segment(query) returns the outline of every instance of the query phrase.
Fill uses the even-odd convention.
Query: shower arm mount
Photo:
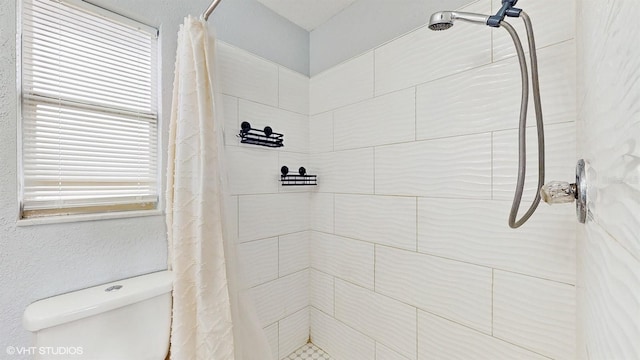
[[[495,15],[489,17],[486,24],[492,27],[500,27],[501,22],[504,20],[505,16],[514,17],[520,17],[522,10],[514,7],[518,0],[502,0],[502,6]]]

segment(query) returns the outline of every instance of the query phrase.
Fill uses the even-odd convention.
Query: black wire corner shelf
[[[265,127],[264,130],[255,129],[251,128],[251,123],[244,121],[241,125],[241,129],[238,135],[241,139],[241,143],[249,144],[268,147],[274,148],[283,147],[284,135],[282,134],[273,132],[272,128],[268,126]]]
[[[286,166],[282,166],[281,171],[281,182],[282,186],[317,186],[317,175],[307,175],[305,167],[300,167],[297,174],[289,174],[289,168]]]

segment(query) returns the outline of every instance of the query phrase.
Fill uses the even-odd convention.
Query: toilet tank
[[[35,333],[36,337],[35,359],[46,359],[153,360],[164,360],[168,352],[171,318],[171,306],[172,274],[168,270],[114,282],[41,300],[29,305],[24,313],[23,324],[26,329]]]

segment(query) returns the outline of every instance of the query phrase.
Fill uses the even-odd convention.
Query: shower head
[[[482,24],[487,25],[487,20],[488,22],[490,16],[481,14],[461,12],[445,11],[437,12],[432,15],[429,22],[429,28],[435,31],[446,30],[452,27],[455,20],[461,20],[469,22]]]

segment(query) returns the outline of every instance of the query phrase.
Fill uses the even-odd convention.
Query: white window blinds
[[[158,85],[157,30],[79,1],[23,0],[22,35],[22,91],[21,212],[23,218],[52,215],[150,209],[157,208],[158,194],[157,153],[158,149]]]

